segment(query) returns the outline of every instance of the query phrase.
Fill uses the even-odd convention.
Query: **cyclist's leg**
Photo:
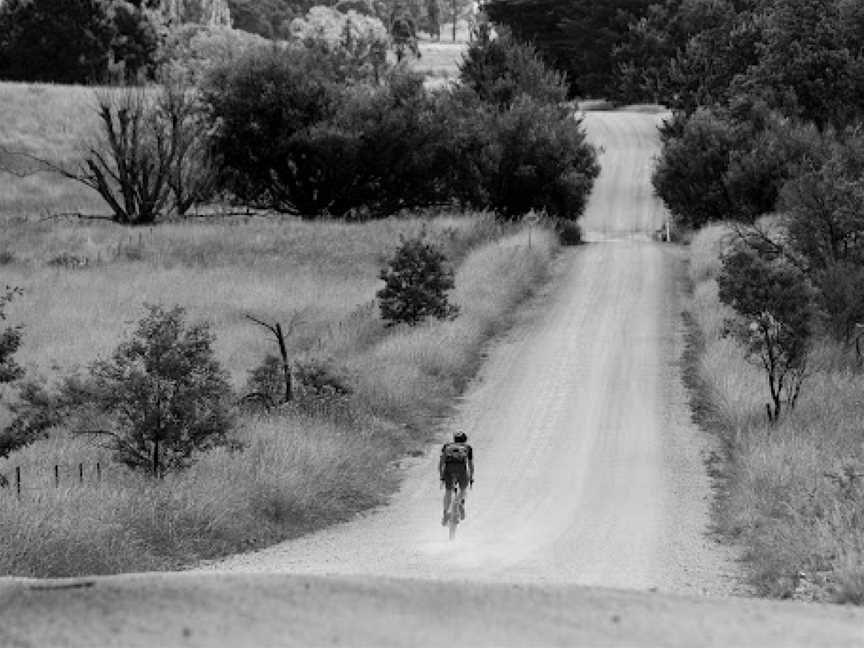
[[[467,493],[469,481],[467,473],[467,469],[460,474],[458,478],[459,490],[458,494],[459,498],[461,519],[465,519],[465,510]]]
[[[452,491],[455,485],[455,481],[451,472],[445,469],[444,476],[444,488],[443,507],[442,524],[446,524],[448,520],[449,509],[451,504],[452,495]]]

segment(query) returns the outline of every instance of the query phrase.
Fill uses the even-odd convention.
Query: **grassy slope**
[[[864,438],[860,429],[864,415],[864,376],[852,360],[852,353],[825,341],[817,342],[810,358],[811,369],[795,411],[786,413],[777,426],[769,426],[765,419],[766,381],[761,370],[745,361],[742,348],[722,334],[724,320],[733,314],[718,301],[716,277],[720,267],[718,257],[730,235],[722,225],[702,229],[691,245],[691,278],[695,287],[689,312],[703,343],[695,367],[699,385],[700,413],[707,424],[722,435],[730,454],[725,469],[725,493],[717,513],[720,530],[744,546],[754,585],[768,596],[827,599],[864,604]],[[861,476],[843,478],[844,472]]]
[[[274,346],[263,330],[244,319],[245,313],[284,322],[299,311],[303,320],[289,340],[292,358],[329,358],[346,372],[355,390],[348,410],[314,417],[294,409],[267,417],[245,416],[238,434],[245,452],[209,451],[190,470],[155,484],[112,463],[109,452],[62,430],[0,462],[0,474],[21,466],[27,488],[20,503],[0,490],[0,574],[59,575],[165,568],[272,542],[342,518],[384,500],[394,483],[393,460],[430,439],[430,417],[443,413],[476,369],[483,342],[507,325],[508,315],[543,279],[556,246],[553,235],[541,234],[529,252],[524,231],[505,231],[483,216],[394,219],[362,225],[257,218],[176,223],[145,230],[129,230],[106,223],[38,219],[40,213],[101,209],[74,186],[44,175],[20,180],[7,175],[0,186],[0,284],[17,284],[27,291],[8,308],[11,322],[25,326],[24,346],[19,356],[32,375],[51,376],[79,368],[111,350],[140,315],[144,301],[186,305],[191,319],[208,319],[215,325],[217,353],[240,391],[248,373]],[[455,300],[462,310],[454,322],[436,322],[412,329],[384,328],[373,305],[379,267],[403,235],[417,234],[424,226],[457,266]],[[86,120],[68,117],[86,113],[87,94],[78,88],[0,85],[0,108],[14,116],[0,124],[0,142],[12,148],[49,151],[59,160],[74,156],[74,140],[86,127]],[[78,461],[88,463],[87,486],[74,486]],[[101,487],[93,484],[92,465],[99,460],[104,468]],[[53,464],[62,464],[61,489],[53,489]]]

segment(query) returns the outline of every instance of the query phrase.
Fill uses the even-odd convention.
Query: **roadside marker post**
[[[533,227],[538,223],[540,219],[538,215],[532,211],[524,217],[524,221],[528,226],[528,248],[531,249],[532,245],[532,237]]]

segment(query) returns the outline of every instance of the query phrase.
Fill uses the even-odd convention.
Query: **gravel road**
[[[439,524],[441,495],[437,479],[437,446],[409,467],[403,487],[388,506],[352,522],[252,554],[238,556],[213,566],[217,570],[344,575],[361,574],[483,581],[572,583],[679,592],[726,594],[735,587],[731,560],[707,535],[710,486],[702,460],[710,441],[691,422],[677,362],[681,354],[680,297],[682,262],[680,250],[651,241],[646,235],[662,225],[664,210],[648,189],[652,157],[656,152],[656,114],[632,112],[589,113],[585,121],[593,140],[604,147],[603,170],[583,220],[591,243],[562,256],[550,289],[536,299],[530,312],[492,352],[450,427],[464,428],[476,450],[477,483],[469,496],[468,519],[452,544]]]
[[[460,639],[472,645],[864,645],[864,610],[766,602],[728,596],[742,591],[732,555],[708,535],[711,488],[703,462],[712,441],[692,424],[678,364],[682,349],[681,311],[683,256],[679,249],[651,240],[665,216],[649,185],[659,114],[633,111],[588,113],[585,122],[592,141],[604,147],[602,171],[583,221],[590,244],[563,253],[547,290],[536,298],[509,334],[490,349],[488,359],[447,428],[463,427],[476,450],[477,482],[468,502],[468,517],[452,543],[441,525],[435,447],[406,463],[403,485],[390,504],[344,524],[254,553],[238,556],[182,574],[125,576],[86,581],[38,582],[8,579],[0,584],[0,645],[31,646],[58,645],[430,645]]]

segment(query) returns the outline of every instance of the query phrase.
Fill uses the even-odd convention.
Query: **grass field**
[[[744,350],[730,338],[723,337],[724,321],[733,313],[718,301],[716,277],[720,269],[719,254],[732,235],[724,226],[713,226],[701,231],[691,244],[691,276],[695,291],[688,311],[701,340],[696,361],[696,406],[703,423],[723,437],[728,453],[717,519],[720,531],[743,547],[753,583],[763,595],[825,600],[864,604],[864,438],[860,424],[864,418],[864,377],[852,351],[825,340],[815,342],[798,406],[784,415],[774,427],[765,421],[766,380],[761,369],[744,361]]]
[[[512,312],[544,279],[558,243],[550,232],[536,232],[529,251],[525,230],[501,226],[484,214],[437,214],[357,224],[262,216],[192,219],[145,229],[122,228],[109,222],[47,217],[60,212],[100,212],[103,207],[77,186],[44,174],[22,178],[0,173],[0,285],[19,285],[25,293],[8,306],[9,323],[24,326],[23,346],[17,357],[30,376],[51,379],[86,368],[91,361],[108,354],[142,315],[145,302],[186,306],[190,320],[210,320],[216,335],[215,350],[240,395],[250,370],[276,349],[273,339],[245,315],[286,323],[297,314],[298,323],[288,338],[290,359],[327,361],[343,375],[354,392],[337,410],[291,407],[272,413],[243,413],[235,437],[245,450],[214,449],[200,455],[192,468],[156,481],[115,464],[109,451],[63,428],[0,461],[0,473],[10,476],[20,467],[25,489],[20,502],[8,489],[0,491],[0,574],[51,576],[167,568],[271,543],[347,517],[385,500],[398,478],[397,460],[427,443],[438,431],[435,426],[476,371],[484,342],[507,326]],[[374,303],[378,271],[403,237],[424,231],[441,246],[456,269],[456,288],[451,299],[462,308],[458,318],[408,328],[383,326]],[[76,139],[88,128],[88,90],[0,83],[0,145],[15,150],[49,153],[59,161],[74,160]],[[87,464],[86,485],[74,483],[77,463]],[[9,420],[1,403],[14,394],[7,387],[0,395],[0,426]],[[53,488],[53,465],[62,464],[62,487]],[[93,483],[92,472],[96,461],[102,466],[102,483]]]

